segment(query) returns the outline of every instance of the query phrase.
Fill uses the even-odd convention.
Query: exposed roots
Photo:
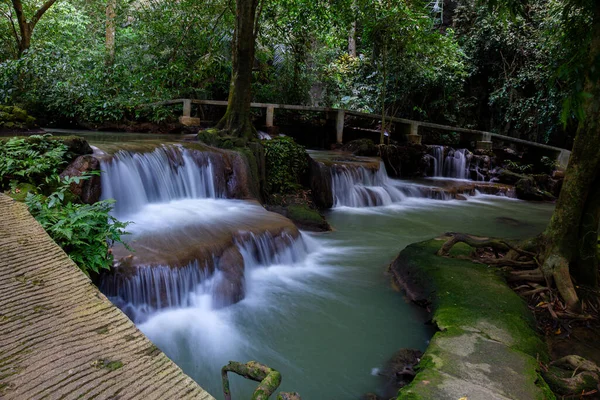
[[[446,233],[447,239],[438,252],[439,256],[449,257],[453,246],[459,243],[464,243],[473,248],[474,252],[469,256],[460,256],[456,258],[465,258],[477,263],[500,268],[505,272],[506,279],[517,286],[516,291],[522,296],[530,299],[535,304],[542,304],[535,307],[546,309],[553,320],[562,319],[586,321],[594,318],[583,313],[588,311],[598,316],[600,306],[593,302],[580,302],[569,272],[569,262],[552,249],[541,254],[531,251],[539,248],[546,249],[534,240],[522,243],[525,249],[503,240],[473,236],[461,233]],[[554,291],[560,294],[561,301]]]
[[[437,254],[439,256],[448,256],[453,246],[458,243],[464,243],[474,248],[492,248],[496,254],[499,252],[505,252],[511,249],[506,243],[500,240],[484,238],[458,233],[449,232],[445,234],[451,238],[441,247]]]

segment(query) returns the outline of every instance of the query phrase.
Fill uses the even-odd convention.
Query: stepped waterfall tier
[[[135,321],[141,322],[154,312],[167,308],[194,307],[199,298],[209,297],[211,308],[219,308],[241,301],[245,295],[245,269],[256,266],[299,262],[310,252],[302,236],[291,222],[282,216],[267,211],[255,201],[226,199],[233,182],[244,182],[236,175],[244,170],[226,167],[221,154],[188,149],[180,145],[162,146],[144,152],[118,151],[113,156],[102,161],[102,181],[103,197],[116,199],[114,213],[123,219],[133,222],[126,238],[130,248],[119,245],[112,250],[116,261],[112,272],[104,276],[101,283],[101,289]],[[247,188],[238,188],[236,192],[250,192]]]
[[[418,189],[388,177],[384,164],[380,162],[378,168],[370,168],[366,166],[358,165],[338,164],[331,167],[331,185],[334,201],[334,207],[339,207],[343,206],[352,207],[366,207],[390,205],[390,204],[401,201],[410,196],[421,196]]]

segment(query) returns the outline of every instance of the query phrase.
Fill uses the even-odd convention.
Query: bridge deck
[[[0,193],[0,398],[5,399],[194,399],[210,400],[214,398],[200,387],[146,338],[124,314],[110,303],[57,245],[51,239],[20,203]]]

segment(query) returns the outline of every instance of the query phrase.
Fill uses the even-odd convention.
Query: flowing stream
[[[335,231],[324,234],[302,233],[300,237],[275,246],[269,237],[254,237],[235,242],[246,264],[244,300],[225,307],[216,306],[213,292],[218,273],[204,275],[184,266],[175,278],[167,265],[160,266],[146,276],[137,275],[141,282],[166,281],[170,287],[169,302],[147,307],[138,314],[131,314],[141,330],[188,374],[218,399],[222,398],[220,368],[230,360],[245,361],[256,360],[279,370],[284,378],[280,390],[299,391],[304,399],[358,399],[363,393],[376,391],[381,383],[375,372],[400,348],[408,347],[424,350],[433,332],[425,314],[392,289],[385,268],[406,245],[453,230],[476,234],[509,237],[524,237],[538,233],[548,221],[553,206],[488,196],[469,197],[467,201],[444,201],[413,197],[401,186],[376,172],[360,175],[342,171],[341,176],[349,179],[334,184],[339,207],[325,214]],[[185,159],[166,168],[155,155],[157,165],[151,166],[148,159],[134,154],[121,154],[121,164],[105,165],[106,196],[118,197],[117,213],[121,219],[132,220],[133,238],[144,238],[144,231],[178,246],[181,228],[186,236],[219,235],[225,225],[227,232],[245,230],[274,218],[255,203],[221,198],[218,185],[211,188],[207,164]],[[150,302],[139,289],[144,286],[140,282],[116,296],[134,308]],[[231,380],[233,399],[248,399],[256,384],[234,376]],[[353,193],[345,201],[340,191],[377,193],[385,201],[363,204],[353,202]],[[164,172],[164,184],[154,186],[162,177],[144,177],[140,171],[149,168]],[[191,167],[200,169],[194,178],[184,178]],[[172,189],[166,187],[174,181],[180,182]],[[106,144],[90,141],[102,148]],[[127,175],[129,180],[118,180]]]

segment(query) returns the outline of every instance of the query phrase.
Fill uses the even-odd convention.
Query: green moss
[[[464,365],[468,362],[474,365],[488,363],[501,370],[492,371],[491,379],[508,380],[511,376],[493,377],[505,369],[500,364],[520,373],[523,388],[512,388],[504,390],[522,390],[532,399],[555,399],[539,375],[537,360],[548,361],[547,348],[534,329],[534,320],[524,301],[510,289],[496,269],[464,259],[440,257],[436,255],[443,242],[437,239],[410,245],[402,251],[391,267],[392,271],[403,280],[416,295],[417,300],[428,300],[432,310],[432,319],[441,330],[433,337],[427,350],[417,368],[418,374],[414,381],[400,391],[398,399],[430,399],[440,395],[439,388],[445,385],[458,385],[462,382],[468,382],[470,372],[465,370]],[[458,244],[452,249],[451,256],[468,256],[473,249],[464,244]],[[450,383],[446,382],[451,378],[455,380]]]
[[[100,359],[100,360],[93,361],[92,366],[98,369],[106,369],[110,371],[114,371],[119,369],[123,367],[124,364],[120,361],[116,361],[104,360]]]
[[[409,261],[420,286],[430,293],[434,310],[433,319],[441,330],[474,326],[483,319],[492,325],[506,329],[512,336],[512,347],[534,357],[540,356],[543,361],[548,359],[545,345],[539,336],[533,331],[534,321],[532,316],[523,300],[510,289],[496,269],[462,259],[437,257],[436,253],[443,242],[435,240],[408,246],[402,253],[403,260]],[[451,256],[465,256],[471,253],[470,246],[460,243],[452,249]]]
[[[312,209],[306,205],[290,205],[287,209],[289,216],[289,218],[295,221],[303,221],[309,223],[319,224],[323,222],[323,217],[317,211]]]
[[[37,194],[38,189],[35,185],[28,183],[19,183],[6,194],[10,197],[17,201],[23,202],[27,196],[28,193]]]

